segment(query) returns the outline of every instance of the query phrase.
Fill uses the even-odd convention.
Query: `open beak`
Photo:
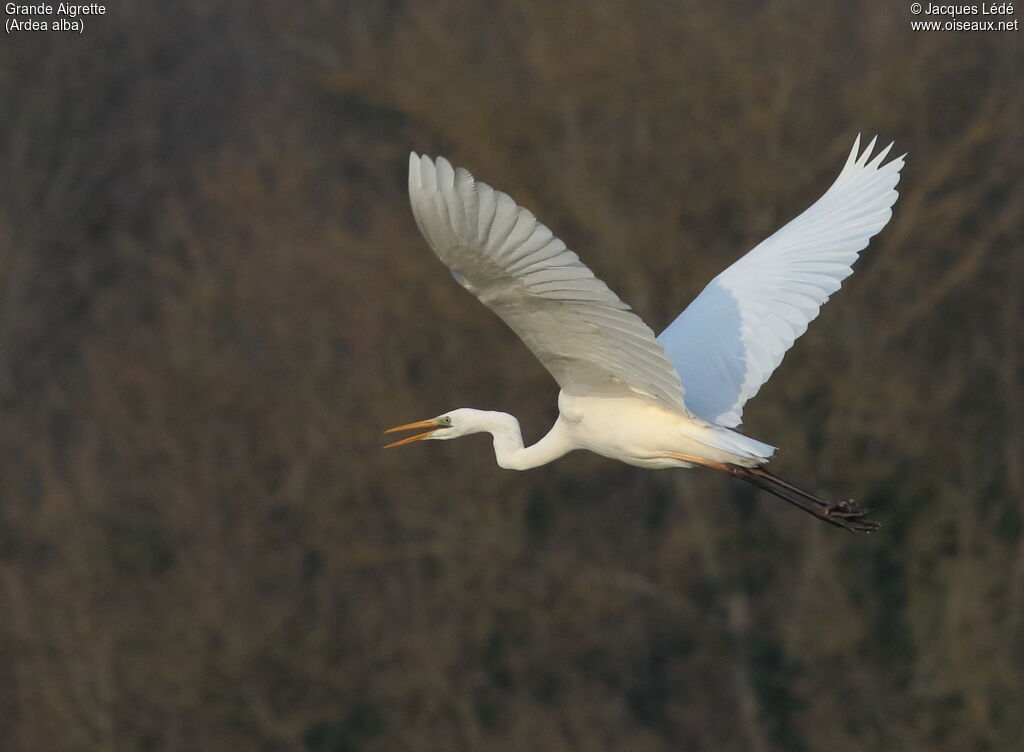
[[[430,429],[425,432],[408,437],[386,445],[382,448],[391,448],[407,444],[427,438],[442,427],[432,419],[415,422],[394,427],[385,431],[385,433],[392,433],[407,430],[425,428]]]

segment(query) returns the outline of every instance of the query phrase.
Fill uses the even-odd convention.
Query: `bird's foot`
[[[854,499],[842,499],[844,500],[829,504],[823,509],[823,513],[828,516],[850,518],[860,516],[867,512],[861,509]]]
[[[864,509],[854,499],[845,499],[825,506],[821,511],[822,518],[854,532],[865,533],[871,533],[877,531],[882,526],[877,522],[867,518],[868,510]]]

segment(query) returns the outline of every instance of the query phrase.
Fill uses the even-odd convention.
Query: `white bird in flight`
[[[424,439],[445,440],[481,432],[491,433],[497,464],[503,468],[523,470],[543,465],[579,448],[645,468],[706,466],[745,480],[834,525],[856,532],[871,532],[879,528],[851,498],[833,503],[793,486],[764,469],[775,448],[736,432],[745,402],[755,395],[843,279],[850,275],[858,254],[889,220],[905,155],[882,164],[892,144],[873,156],[875,139],[861,152],[859,135],[839,176],[820,199],[717,276],[659,337],[545,226],[512,199],[443,159],[409,154],[409,194],[419,231],[456,280],[509,325],[559,383],[558,417],[548,434],[531,446],[524,446],[519,421],[509,413],[462,408],[388,430],[428,429],[387,446],[392,447]]]

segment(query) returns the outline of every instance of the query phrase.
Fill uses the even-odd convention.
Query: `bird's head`
[[[408,430],[427,429],[424,433],[415,434],[386,445],[384,448],[392,448],[421,440],[430,439],[448,440],[483,430],[476,418],[482,411],[465,408],[459,408],[434,418],[406,424],[388,429],[385,433],[391,433]]]

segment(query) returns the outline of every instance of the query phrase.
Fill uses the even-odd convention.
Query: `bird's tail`
[[[761,467],[745,467],[733,464],[727,464],[723,467],[728,473],[776,496],[828,523],[858,533],[871,533],[880,529],[880,524],[867,518],[867,510],[863,509],[852,499],[830,502],[804,491],[774,475]]]
[[[698,456],[721,462],[732,462],[748,467],[762,465],[770,459],[776,448],[728,428],[698,420],[681,422],[680,429],[686,439],[698,442],[703,446]],[[698,461],[693,464],[704,464]]]

